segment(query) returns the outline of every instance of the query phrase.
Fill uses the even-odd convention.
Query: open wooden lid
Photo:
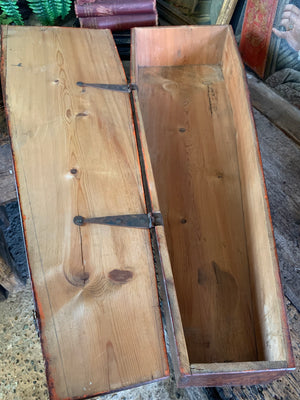
[[[7,110],[29,261],[36,301],[51,398],[58,399],[87,397],[166,377],[169,373],[159,305],[149,230],[96,224],[76,225],[73,221],[74,216],[96,217],[146,213],[146,209],[132,116],[129,94],[77,85],[78,81],[89,83],[126,84],[123,68],[109,31],[37,27],[2,26],[2,78]]]

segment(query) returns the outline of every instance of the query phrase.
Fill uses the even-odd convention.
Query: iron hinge
[[[131,93],[133,90],[137,90],[137,86],[134,84],[128,84],[124,85],[118,84],[111,84],[91,83],[79,82],[81,81],[77,82],[77,85],[81,87],[91,87],[101,89],[109,90],[127,93]]]
[[[123,227],[127,227],[138,228],[149,229],[154,227],[163,225],[163,219],[161,213],[157,212],[158,213],[138,214],[122,215],[114,216],[110,216],[90,218],[85,218],[81,216],[75,216],[73,220],[74,224],[81,226],[91,223]]]

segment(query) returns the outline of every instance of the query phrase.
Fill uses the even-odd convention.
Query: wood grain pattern
[[[133,39],[132,79],[139,87],[138,93],[160,206],[164,218],[166,236],[174,278],[170,274],[166,280],[167,288],[172,294],[174,283],[177,294],[191,370],[190,375],[183,370],[177,376],[178,386],[200,385],[205,386],[257,384],[277,378],[294,367],[284,307],[278,267],[255,131],[245,84],[245,77],[232,32],[229,27],[192,27],[135,29]],[[170,297],[170,307],[175,321],[178,313],[176,298]],[[182,342],[180,327],[176,334],[178,348]]]
[[[299,129],[300,123],[300,110],[279,95],[262,81],[257,78],[252,74],[248,73],[247,75],[249,88],[251,97],[251,102],[255,108],[267,117],[270,121],[284,132],[300,146],[300,133]]]
[[[209,399],[226,400],[230,399],[235,400],[255,400],[259,399],[264,400],[271,400],[275,398],[283,399],[296,400],[300,399],[300,388],[299,384],[300,372],[300,338],[299,334],[300,330],[300,326],[299,313],[295,307],[286,300],[289,319],[289,324],[295,359],[297,367],[295,372],[287,374],[282,378],[275,381],[267,385],[234,387],[228,387],[213,389],[212,397]],[[256,112],[256,123],[260,118],[264,119],[262,115],[260,117]],[[270,131],[265,135],[267,136],[271,133]],[[265,125],[268,125],[267,120]]]
[[[47,365],[48,381],[52,399],[89,396],[164,377],[168,372],[149,233],[147,230],[91,225],[79,227],[73,223],[73,217],[78,214],[91,217],[146,212],[128,94],[78,87],[76,81],[103,83],[125,84],[125,77],[110,32],[40,27],[7,27],[2,30],[5,52],[4,56],[6,105],[8,112],[30,265],[40,320],[43,349]]]
[[[229,24],[232,16],[237,3],[237,0],[224,0],[218,17],[216,23],[218,25],[222,25]]]
[[[237,135],[237,146],[239,158],[243,207],[246,230],[248,252],[255,318],[255,325],[259,354],[266,360],[273,361],[286,360],[289,367],[293,368],[294,364],[292,353],[280,278],[278,262],[269,207],[255,128],[249,100],[249,95],[246,91],[246,77],[239,58],[235,43],[231,38],[233,34],[230,30],[223,54],[223,71],[229,96],[232,106]],[[242,96],[237,96],[238,91],[246,93]]]
[[[166,328],[168,332],[169,352],[170,352],[174,371],[177,376],[182,373],[190,375],[190,366],[180,313],[178,305],[177,295],[173,277],[164,228],[162,225],[155,228],[155,237],[151,238],[156,242],[158,252],[154,256],[160,259],[156,261],[156,271],[158,276],[160,293]],[[139,100],[138,91],[133,91],[133,98],[135,109],[135,113],[139,129],[139,133],[141,144],[141,149],[143,156],[146,176],[150,194],[152,208],[154,212],[159,211],[160,207],[158,200],[158,196],[149,152]],[[132,70],[132,79],[134,79],[134,70]],[[132,40],[134,43],[134,36]]]
[[[149,27],[141,29],[134,28],[133,47],[136,51],[132,51],[132,64],[134,71],[136,81],[139,81],[139,67],[148,66],[171,66],[182,65],[205,64],[220,64],[222,56],[222,51],[226,37],[227,26],[214,26],[212,30],[204,26],[195,27],[191,26],[183,26],[179,27],[161,27],[157,28]],[[194,34],[196,28],[199,34]],[[145,48],[144,44],[145,42],[149,43]]]
[[[191,363],[227,362],[257,360],[251,308],[251,295],[248,283],[248,266],[235,138],[235,131],[225,85],[220,67],[208,66],[185,66],[183,67],[157,67],[140,69],[139,78],[142,83],[139,87],[139,93],[149,149],[152,160],[161,209],[163,214],[168,245],[189,356]],[[166,111],[162,104],[173,104]],[[206,306],[197,307],[198,303]]]
[[[258,111],[254,109],[254,115],[258,136],[268,194],[277,249],[283,288],[285,295],[300,312],[300,292],[299,277],[300,253],[297,244],[300,233],[299,219],[300,211],[300,188],[299,184],[300,168],[300,147],[295,143],[275,126],[271,124],[267,118]],[[299,330],[299,342],[300,340],[300,328]]]

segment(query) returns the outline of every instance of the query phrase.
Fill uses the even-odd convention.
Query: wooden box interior
[[[132,80],[138,87],[137,99],[141,110],[149,153],[161,211],[164,218],[164,227],[182,323],[185,342],[179,350],[179,357],[188,359],[191,374],[234,371],[286,369],[292,365],[278,266],[256,134],[245,84],[245,77],[231,29],[225,26],[213,27],[179,27],[134,29],[132,48]],[[176,313],[176,301],[171,300],[171,312]],[[215,381],[196,381],[204,385],[215,384]],[[178,347],[180,333],[175,333]],[[171,283],[167,281],[168,290],[172,291]]]

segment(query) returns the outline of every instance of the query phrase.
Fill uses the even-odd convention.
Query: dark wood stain
[[[203,284],[204,279],[205,280],[203,276],[202,272],[200,268],[198,268],[197,273],[197,281],[199,285]]]
[[[83,271],[78,275],[72,274],[70,277],[69,274],[64,271],[64,275],[66,279],[72,286],[79,287],[84,287],[89,279],[89,273],[85,271]]]
[[[223,270],[222,269],[215,261],[212,261],[212,265],[216,280],[217,285],[221,285],[221,287],[218,292],[218,296],[222,296],[225,298],[221,300],[227,299],[227,300],[232,296],[236,296],[238,292],[238,286],[234,277],[231,273]]]
[[[88,116],[88,113],[86,112],[79,112],[81,113],[77,113],[76,116],[77,117],[83,117]]]
[[[113,269],[115,270],[110,271],[108,275],[109,279],[114,282],[116,283],[123,284],[127,283],[128,281],[132,279],[133,275],[133,274],[131,271],[127,270]]]
[[[221,278],[220,273],[221,273],[220,268],[218,265],[215,261],[212,261],[212,265],[216,279],[217,284],[220,284],[221,283],[221,279],[219,278]]]
[[[209,108],[211,115],[213,115],[213,113],[217,111],[218,105],[218,98],[216,90],[211,86],[209,84],[207,87],[208,92]]]

